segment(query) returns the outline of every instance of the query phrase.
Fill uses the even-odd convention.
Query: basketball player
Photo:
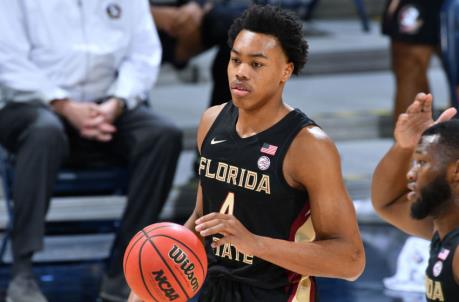
[[[200,178],[196,207],[186,225],[204,238],[208,254],[209,270],[199,301],[238,302],[266,301],[273,302],[302,301],[317,301],[316,285],[313,276],[338,278],[354,280],[362,273],[364,266],[364,253],[353,205],[343,183],[338,152],[330,138],[306,115],[284,103],[282,94],[285,84],[292,74],[297,74],[306,62],[307,44],[303,37],[302,26],[292,14],[271,6],[253,6],[234,22],[229,31],[231,54],[228,71],[232,102],[209,108],[203,115],[198,131],[197,140],[201,155],[199,168]],[[130,301],[137,301],[133,294]]]
[[[378,165],[374,173],[372,185],[372,201],[376,211],[384,219],[409,234],[431,240],[430,258],[426,273],[426,293],[427,301],[459,301],[459,258],[457,250],[459,243],[459,120],[447,121],[457,113],[453,108],[446,110],[434,124],[432,117],[432,95],[420,93],[408,108],[406,113],[400,115],[395,128],[395,143]]]

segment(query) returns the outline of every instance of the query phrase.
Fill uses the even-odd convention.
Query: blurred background
[[[383,279],[397,275],[397,261],[407,236],[380,220],[373,211],[370,201],[370,186],[373,169],[392,143],[392,116],[395,82],[391,69],[389,38],[381,34],[381,18],[386,0],[321,0],[306,8],[312,1],[301,1],[295,9],[303,19],[305,36],[310,46],[308,62],[302,73],[288,81],[283,101],[306,113],[320,125],[336,143],[342,159],[343,176],[356,208],[367,255],[367,263],[365,273],[354,283],[319,278],[320,301],[331,302],[399,302],[425,301],[417,285],[423,282],[423,270],[418,267],[404,268],[398,274],[398,281],[384,284]],[[96,301],[105,260],[109,253],[114,236],[109,227],[119,222],[126,200],[125,196],[97,195],[74,196],[64,194],[53,198],[47,220],[52,230],[45,240],[45,250],[34,255],[34,271],[39,277],[40,284],[49,300],[56,302]],[[193,209],[196,185],[193,169],[196,128],[202,113],[208,106],[212,88],[212,65],[219,48],[213,46],[201,53],[194,55],[181,66],[163,61],[157,82],[150,92],[149,102],[153,110],[171,119],[183,132],[184,149],[180,156],[172,190],[160,215],[161,220],[183,223]],[[434,57],[427,72],[436,111],[446,108],[450,102],[450,88],[438,57]],[[8,247],[0,269],[0,300],[4,297],[10,275],[11,254]],[[0,193],[0,229],[5,230],[8,219],[3,189]],[[426,253],[413,250],[405,258],[422,266]],[[153,1],[155,5],[166,5],[169,1]],[[395,286],[404,283],[408,286]]]

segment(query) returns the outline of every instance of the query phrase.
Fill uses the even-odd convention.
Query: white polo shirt
[[[1,0],[0,6],[0,93],[4,100],[23,102],[39,99],[45,102],[66,97],[78,101],[92,101],[103,96],[116,96],[128,99],[128,107],[133,105],[137,99],[144,99],[156,80],[160,67],[162,51],[156,28],[150,13],[148,0]]]

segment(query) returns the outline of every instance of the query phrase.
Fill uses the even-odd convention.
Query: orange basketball
[[[201,241],[192,231],[181,225],[166,222],[149,225],[137,233],[131,240],[125,251],[123,265],[125,278],[132,291],[145,301],[163,302],[163,301],[186,302],[198,292],[204,282],[207,271],[207,259],[205,250]]]

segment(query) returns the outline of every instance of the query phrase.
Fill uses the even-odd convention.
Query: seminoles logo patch
[[[258,159],[257,164],[259,169],[263,171],[268,169],[270,166],[270,159],[266,156],[262,156]]]
[[[439,276],[442,270],[443,266],[443,262],[441,261],[437,261],[434,266],[432,270],[434,276],[437,277]]]
[[[122,14],[122,10],[120,6],[121,5],[119,5],[115,3],[112,3],[108,5],[106,9],[107,15],[112,19],[118,19],[120,18]]]
[[[417,34],[419,30],[423,23],[419,9],[413,5],[406,5],[400,10],[399,17],[399,29],[401,33],[410,34]]]

